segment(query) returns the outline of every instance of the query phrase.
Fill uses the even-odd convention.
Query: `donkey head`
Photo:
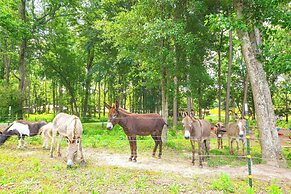
[[[239,130],[239,137],[242,138],[245,136],[245,120],[243,119],[239,119],[238,118],[237,123]]]
[[[117,119],[119,112],[119,104],[117,101],[116,104],[112,106],[111,106],[106,103],[105,102],[105,106],[108,110],[109,108],[108,119],[107,124],[107,128],[108,130],[112,130],[113,128],[117,123]]]
[[[188,114],[186,113],[185,112],[185,116],[182,121],[184,130],[184,135],[185,139],[189,139],[190,137],[190,133],[192,126],[192,121]]]
[[[80,141],[80,138],[72,139],[71,141],[68,137],[67,139],[68,144],[67,157],[67,165],[68,167],[72,167],[74,161],[77,155],[79,145]]]
[[[217,138],[220,138],[218,139],[222,138],[222,137],[226,131],[225,128],[222,123],[219,122],[215,124],[215,132],[217,136]]]

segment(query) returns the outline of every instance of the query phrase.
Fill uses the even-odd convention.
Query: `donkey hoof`
[[[132,161],[132,158],[130,156],[129,161]]]
[[[155,154],[152,154],[152,157],[155,158]]]
[[[61,153],[58,153],[58,157],[61,157]]]
[[[161,156],[159,154],[158,159],[161,159]]]
[[[203,165],[201,164],[198,166],[201,168],[203,168]]]
[[[137,162],[137,159],[135,158],[134,157],[133,162]]]

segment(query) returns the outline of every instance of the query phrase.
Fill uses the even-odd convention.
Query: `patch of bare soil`
[[[151,157],[150,154],[146,155],[140,154],[137,162],[132,162],[128,161],[129,155],[127,154],[122,154],[112,153],[109,151],[102,151],[94,149],[86,149],[84,153],[86,158],[93,163],[97,163],[99,165],[104,165],[127,168],[133,169],[154,171],[166,173],[173,173],[181,175],[187,177],[200,176],[198,175],[209,176],[219,175],[222,173],[228,173],[231,177],[240,178],[244,178],[248,177],[248,170],[247,166],[237,167],[223,166],[215,168],[206,167],[200,168],[198,165],[198,160],[194,167],[190,160],[185,159],[181,158],[175,158],[175,156],[170,154],[170,156],[165,156],[161,159]],[[252,168],[253,178],[263,180],[269,181],[275,179],[285,182],[291,186],[291,170],[289,169],[279,168],[263,164],[253,165]]]

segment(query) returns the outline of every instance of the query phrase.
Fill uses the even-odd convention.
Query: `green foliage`
[[[276,185],[276,181],[272,181],[271,185],[268,187],[267,192],[271,194],[282,194],[283,193],[280,187]]]
[[[234,191],[234,186],[231,180],[229,175],[225,174],[221,174],[219,179],[215,181],[214,180],[211,184],[213,189],[220,191],[228,192],[233,193],[234,193],[235,189]]]

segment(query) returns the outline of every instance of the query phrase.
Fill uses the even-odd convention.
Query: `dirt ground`
[[[240,177],[244,178],[248,176],[248,171],[247,166],[239,167],[222,166],[215,168],[206,167],[200,168],[196,162],[195,166],[192,165],[190,160],[183,159],[170,156],[165,153],[165,156],[161,159],[154,158],[149,155],[139,155],[137,163],[127,161],[128,154],[121,154],[111,153],[107,151],[97,151],[93,149],[86,149],[84,154],[89,162],[96,162],[100,164],[133,169],[146,170],[164,172],[176,173],[186,177],[192,177],[198,175],[208,176],[209,175],[218,175],[224,172],[235,178]],[[268,165],[262,164],[257,165],[253,165],[252,168],[253,178],[263,180],[270,180],[275,179],[282,180],[291,186],[291,170],[287,169],[279,168]]]

